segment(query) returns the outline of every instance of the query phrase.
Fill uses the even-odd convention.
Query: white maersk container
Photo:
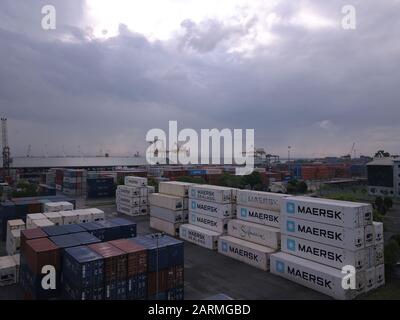
[[[280,213],[275,211],[271,211],[257,208],[247,207],[248,206],[237,205],[236,209],[237,211],[237,219],[238,219],[255,223],[269,226],[273,227],[280,228]]]
[[[341,270],[344,266],[349,265],[354,266],[358,270],[364,270],[367,266],[366,255],[365,249],[361,249],[356,251],[352,251],[327,245],[322,243],[293,237],[282,234],[281,239],[281,251],[290,254],[335,268],[336,268]]]
[[[181,224],[182,223],[173,223],[166,221],[150,216],[150,227],[154,229],[165,233],[174,237],[179,235],[179,228]]]
[[[166,182],[160,182],[159,185],[159,193],[166,194],[174,196],[183,197],[188,197],[189,190],[189,186],[193,184],[191,183],[182,182],[174,181],[170,181]]]
[[[283,194],[265,192],[248,190],[237,190],[237,204],[242,206],[262,209],[274,211],[279,212],[281,211],[282,202],[284,198],[288,196]]]
[[[188,212],[186,211],[178,211],[159,207],[150,205],[150,215],[157,218],[173,223],[181,222],[187,222],[188,216]]]
[[[189,211],[189,223],[200,227],[203,228],[222,234],[227,232],[228,221],[231,219],[227,218],[222,219],[207,215],[205,215]]]
[[[232,204],[222,204],[204,201],[190,199],[189,207],[189,211],[191,212],[203,214],[208,215],[222,219],[225,218],[230,218],[233,216],[234,212]]]
[[[79,223],[79,220],[77,215],[75,211],[61,211],[60,213],[63,219],[63,223],[64,225],[75,224]]]
[[[172,210],[187,210],[188,208],[187,199],[182,197],[171,196],[169,195],[157,193],[152,193],[154,194],[149,195],[149,204],[152,206],[160,207]]]
[[[262,225],[240,220],[235,219],[233,220],[229,220],[228,225],[228,235],[234,237],[265,246],[275,249],[280,249],[280,229]]]
[[[74,210],[73,212],[77,214],[78,222],[79,223],[85,223],[92,222],[93,217],[90,209],[82,209],[78,210]]]
[[[373,222],[374,238],[374,244],[376,245],[381,244],[384,242],[383,233],[384,232],[383,227],[383,223],[381,222]]]
[[[35,213],[37,214],[28,214],[26,217],[26,228],[29,229],[36,228],[36,227],[33,222],[35,220],[39,220],[46,219],[46,216],[44,214],[40,213]]]
[[[124,181],[126,186],[141,187],[147,187],[147,182],[148,184],[147,178],[132,176],[126,176]]]
[[[341,273],[341,270],[330,267],[285,253],[282,252],[271,255],[271,262],[270,269],[271,273],[282,277],[332,297],[336,299],[343,300],[353,299],[359,294],[363,292],[365,288],[365,274],[362,272],[358,274],[356,272],[356,289],[343,289],[342,284],[345,274]]]
[[[149,195],[153,193],[155,193],[155,187],[153,186],[147,186],[147,194]]]
[[[365,286],[365,292],[368,292],[376,288],[376,269],[377,268],[373,267],[366,270],[365,271],[365,279],[366,277]]]
[[[58,211],[69,211],[74,210],[74,205],[72,203],[64,201],[60,202],[59,203],[60,207],[61,205],[61,210]]]
[[[239,239],[229,236],[221,236],[218,241],[218,252],[222,254],[263,270],[268,272],[270,261],[270,255],[277,250],[263,246]]]
[[[91,211],[90,212],[92,216],[92,221],[96,222],[97,221],[101,221],[105,220],[105,212],[97,208],[89,208],[85,210]]]
[[[384,264],[384,244],[382,243],[371,248],[374,248],[373,252],[374,252],[373,258],[374,257],[375,266],[379,265]]]
[[[116,192],[117,196],[126,197],[139,197],[141,193],[141,188],[137,187],[127,186],[123,185],[119,185]]]
[[[58,202],[49,202],[44,204],[44,212],[56,212],[63,211],[62,208],[62,203]]]
[[[21,230],[19,229],[13,229],[15,230],[11,230],[9,234],[7,234],[6,245],[6,250],[8,255],[11,256],[19,253],[20,251],[20,236]]]
[[[315,222],[287,217],[283,215],[281,218],[281,233],[284,234],[302,239],[304,239],[322,243],[340,248],[344,248],[353,251],[358,250],[364,247],[364,228],[350,229],[337,226],[324,224]]]
[[[223,187],[210,185],[191,185],[189,188],[189,197],[192,199],[202,200],[207,201],[220,203],[224,203],[228,204],[233,202],[232,188]]]
[[[139,206],[133,207],[131,206],[118,203],[117,204],[117,212],[130,216],[138,216],[140,212],[140,208]]]
[[[221,234],[193,225],[189,224],[185,224],[180,226],[180,238],[211,250],[216,250],[218,247],[218,239]]]
[[[365,247],[373,246],[374,244],[374,229],[373,225],[368,225],[364,227],[364,243]]]
[[[131,207],[135,206],[139,206],[140,204],[140,197],[131,197],[118,195],[116,201],[117,204],[119,204],[127,206],[131,206]]]
[[[32,221],[33,225],[33,228],[39,228],[51,226],[55,226],[53,225],[55,224],[48,219],[46,218],[44,219],[37,219]]]
[[[17,272],[16,263],[12,257],[10,256],[3,256],[1,257],[0,258],[0,287],[15,284],[17,281]]]
[[[20,265],[20,255],[19,253],[11,256],[14,261],[16,265],[16,283],[19,283]]]
[[[7,231],[6,235],[7,235],[13,230],[24,230],[25,228],[25,222],[21,219],[16,219],[14,220],[8,220],[7,223]]]
[[[48,219],[56,225],[61,225],[63,224],[63,220],[61,214],[58,212],[45,212],[44,214],[47,219]]]
[[[339,226],[346,228],[360,228],[372,224],[372,206],[368,204],[359,203],[325,199],[321,199],[309,197],[288,197],[283,200],[281,213],[288,216],[315,222],[329,224]]]
[[[382,264],[377,266],[376,265],[375,272],[375,283],[377,288],[383,286],[385,283],[385,273],[384,264]]]

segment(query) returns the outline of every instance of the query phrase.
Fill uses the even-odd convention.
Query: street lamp
[[[164,233],[162,231],[161,233],[156,233],[151,235],[152,239],[156,239],[156,249],[157,247],[156,256],[156,300],[158,300],[159,282],[159,238],[164,237]]]

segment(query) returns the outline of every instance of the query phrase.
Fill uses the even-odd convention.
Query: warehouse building
[[[368,184],[368,190],[369,194],[379,196],[400,197],[400,159],[396,158],[376,158],[371,162],[367,164]]]

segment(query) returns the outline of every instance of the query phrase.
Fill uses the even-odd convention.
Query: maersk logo
[[[287,213],[294,214],[295,212],[295,204],[291,202],[288,202],[286,205],[286,207]]]
[[[222,250],[223,252],[227,252],[228,251],[228,247],[227,243],[223,242],[222,243]]]
[[[194,197],[196,196],[196,191],[195,190],[191,190],[191,196]]]
[[[191,202],[191,207],[192,209],[196,209],[196,202],[194,201]]]
[[[287,226],[287,231],[291,232],[295,232],[295,222],[293,221],[289,221],[291,220],[287,221],[286,228]]]
[[[186,229],[183,229],[182,232],[182,236],[184,237],[188,236],[187,235]]]
[[[192,214],[192,220],[191,218],[192,222],[194,222],[195,224],[196,220],[196,216]]]
[[[287,249],[291,251],[296,251],[296,241],[292,239],[287,239]]]
[[[285,265],[284,263],[280,261],[276,261],[276,270],[281,273],[284,273],[285,269]]]
[[[246,218],[248,214],[248,210],[244,208],[241,208],[241,212],[240,213],[241,217],[242,217]]]

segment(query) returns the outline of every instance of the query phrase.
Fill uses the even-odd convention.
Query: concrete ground
[[[222,293],[227,295],[236,300],[248,300],[253,299],[272,300],[276,299],[299,300],[313,300],[330,299],[329,297],[312,290],[296,284],[292,282],[264,271],[260,270],[210,250],[185,242],[185,299],[204,299],[211,296]],[[22,299],[22,293],[18,286],[0,287],[0,300],[7,299]],[[137,222],[137,230],[138,234],[147,234],[156,231],[149,228],[149,216],[135,217],[124,217]],[[92,207],[97,207],[105,211],[107,216],[112,217],[117,216],[115,206],[108,201],[101,203],[89,202],[85,205]],[[84,206],[83,202],[78,204],[78,208]]]

